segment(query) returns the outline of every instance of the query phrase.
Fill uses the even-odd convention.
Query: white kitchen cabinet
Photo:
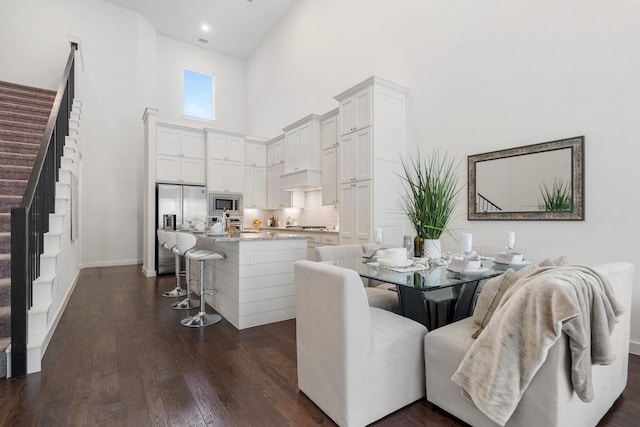
[[[285,167],[284,163],[279,165],[267,168],[267,208],[272,209],[280,209],[290,207],[304,208],[304,191],[285,191],[281,190],[280,177],[285,172]]]
[[[223,192],[242,193],[244,189],[243,172],[244,165],[241,163],[215,159],[208,159],[208,190],[211,192]]]
[[[340,244],[360,244],[369,243],[371,234],[373,210],[372,209],[373,193],[372,180],[366,180],[340,185]]]
[[[372,179],[373,156],[372,137],[372,127],[367,128],[351,133],[342,137],[339,148],[341,153],[339,158],[340,162],[338,166],[338,182],[345,183],[362,180]]]
[[[402,214],[402,194],[403,190],[401,157],[406,155],[406,133],[405,128],[406,88],[374,76],[341,93],[335,97],[339,104],[338,128],[340,134],[338,144],[338,173],[340,213],[340,244],[371,242],[374,228],[382,228],[386,242],[400,244],[405,231],[406,216]]]
[[[338,146],[338,134],[337,130],[338,124],[338,109],[335,109],[326,114],[322,116],[321,129],[321,146],[323,150],[329,149]]]
[[[223,192],[242,193],[244,190],[244,137],[233,133],[218,131],[214,131],[207,129],[207,149],[208,153],[207,176],[208,191],[213,192]]]
[[[287,173],[308,169],[320,170],[321,166],[321,135],[320,116],[312,114],[284,128],[285,135],[284,144],[284,156]]]
[[[331,147],[333,148],[326,149],[322,151],[322,205],[336,205],[339,203],[338,198],[337,162],[338,147]]]
[[[216,131],[207,130],[208,152],[208,158],[222,160],[240,162],[244,162],[244,145],[245,147],[244,137],[240,135]]]
[[[245,166],[249,166],[266,167],[267,165],[266,153],[267,149],[266,145],[262,144],[254,143],[249,143],[245,142],[244,149],[244,162]]]
[[[343,98],[340,102],[340,134],[344,135],[362,128],[372,125],[372,91],[371,87],[364,87]]]
[[[185,129],[161,126],[157,126],[156,133],[156,181],[194,184],[205,184],[205,155],[204,133]]]
[[[280,135],[267,142],[267,166],[269,167],[278,165],[284,162],[284,135]]]
[[[267,208],[267,197],[266,193],[267,189],[267,171],[265,167],[250,166],[244,165],[244,181],[243,202],[245,208]]]

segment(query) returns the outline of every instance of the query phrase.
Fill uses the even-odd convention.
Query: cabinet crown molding
[[[339,113],[339,107],[336,107],[336,108],[326,113],[321,116],[321,120],[325,120],[325,119],[333,117],[338,115]]]
[[[284,140],[285,136],[285,134],[281,134],[268,140],[266,142],[267,145],[270,145],[279,141],[280,141]]]
[[[333,98],[339,101],[345,99],[354,94],[367,87],[374,85],[382,86],[404,93],[408,92],[408,88],[398,84],[382,78],[376,76],[372,76],[337,95]]]
[[[305,123],[313,120],[317,120],[317,121],[321,120],[321,116],[316,114],[310,114],[306,116],[289,125],[282,129],[285,133]]]
[[[207,134],[211,133],[228,135],[230,136],[234,136],[244,138],[246,137],[246,135],[241,133],[230,131],[213,128],[204,128],[204,130]]]

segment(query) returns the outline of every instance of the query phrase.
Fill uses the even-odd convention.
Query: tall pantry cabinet
[[[406,214],[402,211],[401,198],[403,193],[401,156],[405,156],[406,148],[405,114],[407,89],[392,82],[374,76],[336,96],[339,106],[338,124],[339,134],[338,177],[340,209],[340,244],[359,244],[371,242],[374,228],[379,228],[383,230],[385,242],[402,244]]]

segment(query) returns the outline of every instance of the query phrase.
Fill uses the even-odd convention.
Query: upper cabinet
[[[267,166],[269,167],[279,165],[284,163],[284,135],[280,135],[274,138],[267,142]]]
[[[294,172],[307,169],[314,169],[319,171],[321,167],[321,157],[320,116],[312,114],[304,118],[283,129],[285,133],[285,156],[285,173]]]
[[[207,144],[208,158],[207,177],[208,191],[242,193],[244,190],[244,162],[245,147],[244,136],[237,134],[215,130],[207,129]]]
[[[239,162],[244,162],[244,136],[208,130],[207,131],[208,151],[210,159],[214,159]]]
[[[266,145],[258,143],[253,143],[245,142],[244,149],[244,162],[245,166],[267,167],[267,149]]]
[[[205,184],[205,145],[203,132],[158,125],[156,131],[156,181],[163,182],[194,184]]]
[[[338,205],[338,175],[337,171],[338,165],[338,108],[322,116],[321,129],[322,153],[322,205]]]
[[[335,99],[342,98],[339,102],[340,118],[340,135],[344,135],[371,125],[372,123],[372,92],[371,87],[365,87],[346,96],[338,95]]]

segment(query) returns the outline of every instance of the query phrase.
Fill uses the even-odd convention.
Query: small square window
[[[202,119],[211,120],[215,120],[214,99],[214,93],[215,85],[213,75],[202,73],[187,69],[184,69],[184,108],[183,112],[185,116],[193,117]]]

